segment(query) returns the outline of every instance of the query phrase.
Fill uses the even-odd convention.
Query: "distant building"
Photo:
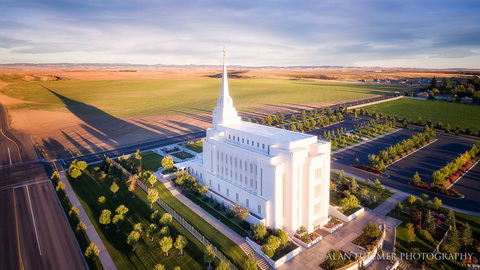
[[[330,186],[330,143],[325,141],[318,141],[316,136],[301,133],[242,121],[235,108],[232,99],[229,94],[226,65],[224,56],[221,93],[217,101],[217,105],[213,112],[213,127],[207,130],[207,137],[203,144],[203,154],[199,154],[197,158],[184,164],[192,175],[196,176],[198,181],[209,188],[212,195],[225,201],[239,205],[249,210],[251,214],[250,222],[261,223],[271,228],[280,228],[286,231],[291,235],[303,225],[310,232],[328,222]]]

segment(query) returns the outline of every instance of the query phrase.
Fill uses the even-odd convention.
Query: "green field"
[[[419,116],[421,117],[424,125],[430,119],[435,126],[438,122],[441,122],[445,128],[449,123],[452,128],[456,128],[457,125],[461,129],[469,128],[474,132],[478,132],[480,125],[480,106],[467,105],[448,102],[410,99],[406,98],[396,100],[363,107],[363,109],[367,109],[369,113],[378,112],[376,113],[390,114],[391,116],[398,115],[401,119],[405,117],[409,120],[416,122]]]
[[[214,109],[221,86],[221,79],[203,78],[114,80],[88,81],[73,80],[64,81],[28,82],[15,78],[2,76],[0,80],[12,83],[2,88],[2,93],[14,98],[34,102],[14,105],[9,109],[26,109],[64,111],[70,110],[75,113],[99,115],[106,113],[117,117],[132,116],[209,113]],[[401,89],[399,87],[371,84],[324,82],[315,82],[295,80],[269,79],[229,79],[230,93],[239,111],[253,111],[258,109],[256,105],[292,103],[334,102],[367,98],[375,95],[390,94]]]

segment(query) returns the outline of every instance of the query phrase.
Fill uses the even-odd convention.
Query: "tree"
[[[431,87],[432,89],[437,88],[437,81],[435,76],[434,76],[431,81]]]
[[[51,179],[55,185],[58,181],[60,181],[60,176],[58,172],[56,171],[54,171],[51,177]]]
[[[134,230],[139,232],[140,234],[143,230],[143,228],[142,223],[136,223],[134,226]]]
[[[442,80],[441,87],[444,91],[448,93],[452,90],[452,86],[450,80],[448,78],[444,77]]]
[[[382,185],[380,185],[379,188],[380,196],[383,196],[383,192],[384,192],[386,188]]]
[[[243,265],[244,269],[247,270],[257,270],[257,263],[253,254],[253,252],[249,254]]]
[[[396,208],[397,214],[397,216],[398,218],[403,209],[403,206],[401,202],[398,202]]]
[[[287,244],[289,239],[288,238],[288,234],[284,231],[279,229],[277,232],[277,236],[280,241],[280,245],[285,246],[285,244]]]
[[[152,189],[154,185],[157,181],[157,178],[152,174],[148,179],[148,181],[151,185]]]
[[[225,260],[221,260],[219,264],[215,269],[218,270],[229,270],[229,262]]]
[[[117,214],[122,215],[126,215],[128,213],[129,209],[122,204],[123,205],[118,206],[115,211]]]
[[[79,223],[77,225],[76,229],[76,233],[82,236],[83,239],[83,235],[86,231],[87,226],[81,221],[79,221]]]
[[[154,270],[165,270],[165,267],[161,264],[156,264],[153,269]]]
[[[241,222],[243,220],[248,216],[249,212],[248,210],[244,208],[237,204],[235,204],[233,208],[235,215]]]
[[[358,187],[356,179],[353,176],[350,182],[350,191],[352,194],[356,194],[357,192],[357,187]]]
[[[100,223],[104,225],[105,225],[105,229],[108,229],[108,224],[112,223],[111,222],[111,211],[104,209],[101,214],[99,220]]]
[[[406,240],[409,244],[410,246],[410,243],[415,241],[416,237],[413,225],[412,223],[409,223],[406,225],[407,229],[406,234],[405,236]]]
[[[355,165],[358,165],[359,164],[359,160],[357,156],[354,160]]]
[[[113,182],[110,188],[110,189],[114,194],[113,198],[114,196],[114,198],[116,197],[116,193],[119,189],[119,186],[114,182]]]
[[[431,214],[431,211],[428,211],[423,222],[423,228],[429,232],[429,233],[433,234],[435,230],[436,227],[434,218],[433,217]]]
[[[161,216],[158,210],[157,210],[153,212],[150,217],[152,223],[158,223],[161,217]]]
[[[447,214],[445,221],[446,224],[452,227],[456,225],[456,220],[454,212],[451,208],[449,208]]]
[[[166,156],[168,157],[164,157],[161,162],[162,167],[168,170],[169,172],[173,167],[174,162],[172,157],[170,156]]]
[[[328,267],[328,269],[337,269],[342,267],[345,265],[345,261],[341,259],[342,257],[342,253],[341,255],[340,251],[334,249],[330,249],[327,254],[326,256],[326,260],[325,260]]]
[[[179,234],[175,242],[175,248],[179,250],[181,255],[183,254],[183,250],[186,246],[188,244],[188,240],[183,236]]]
[[[214,261],[215,256],[213,248],[211,245],[208,245],[205,250],[204,253],[204,261],[209,264],[209,269],[210,267],[210,263]]]
[[[438,199],[436,196],[433,200],[433,205],[436,210],[437,210],[441,207],[442,203],[441,199]]]
[[[421,194],[420,199],[421,197],[421,199],[424,204],[428,202],[429,198],[429,195],[425,194]]]
[[[132,252],[135,252],[135,246],[140,238],[140,233],[138,231],[134,230],[128,235],[127,240],[127,244],[131,246],[132,246]]]
[[[134,198],[135,196],[134,192],[135,192],[137,184],[137,178],[133,176],[129,178],[129,180],[125,183],[129,183],[128,190],[128,191],[132,192],[132,197],[130,198]]]
[[[169,236],[170,234],[169,228],[168,226],[164,226],[160,231],[160,235],[163,236]]]
[[[415,201],[416,201],[416,197],[412,195],[409,195],[407,199],[411,206],[412,206]]]
[[[295,124],[291,124],[290,127],[291,131],[297,131],[296,125]]]
[[[59,181],[57,185],[56,190],[57,192],[61,190],[64,191],[65,191],[65,184],[61,181]]]
[[[461,235],[461,243],[466,246],[470,246],[473,242],[472,233],[471,229],[468,223],[466,223],[463,228]]]
[[[140,171],[144,170],[142,168],[142,156],[140,151],[139,148],[135,154],[135,158],[140,162]]]
[[[103,196],[101,196],[98,198],[98,202],[99,204],[102,208],[103,210],[103,205],[105,204],[106,200],[107,199]]]
[[[274,252],[271,247],[267,244],[265,244],[261,246],[261,250],[264,254],[270,258],[272,258],[274,254]]]
[[[112,220],[112,223],[117,227],[117,231],[115,232],[120,232],[120,227],[123,223],[124,222],[124,218],[123,215],[118,214],[114,216]]]
[[[274,235],[270,235],[267,240],[267,243],[273,251],[274,253],[277,248],[278,248],[280,244],[280,240],[275,236]]]
[[[372,238],[376,238],[375,239],[381,236],[382,231],[381,230],[374,222],[370,221],[364,226],[364,227],[362,230],[365,236]]]
[[[419,172],[416,172],[413,177],[412,180],[413,183],[417,184],[421,182],[421,178],[418,173]]]
[[[259,241],[263,240],[266,234],[267,233],[266,228],[263,224],[257,224],[259,225],[255,225],[253,233],[254,240],[255,239]]]
[[[161,225],[167,226],[171,223],[172,219],[172,216],[170,214],[166,213],[165,214],[164,213],[159,221]]]
[[[153,203],[154,203],[158,200],[159,196],[158,191],[155,189],[150,189],[148,190],[147,199],[150,203],[150,209],[153,209]]]
[[[354,195],[350,194],[345,197],[346,198],[341,199],[340,203],[340,207],[341,205],[345,211],[346,210],[352,209],[358,207],[358,198]]]
[[[75,166],[70,166],[69,170],[68,172],[70,176],[74,179],[76,179],[81,175],[81,171]]]
[[[154,237],[155,235],[158,231],[158,226],[155,224],[153,223],[149,225],[146,230],[146,234],[149,239],[150,237],[150,242],[152,242],[154,241]]]
[[[74,205],[69,212],[69,216],[74,223],[78,221],[79,221],[79,212],[78,207],[77,209]]]
[[[94,260],[98,256],[100,251],[99,250],[97,246],[92,242],[91,242],[89,246],[87,248],[84,254],[86,258],[88,258]]]
[[[172,238],[168,236],[169,237],[165,236],[167,237],[163,237],[159,242],[159,244],[163,252],[165,252],[166,255],[164,256],[168,257],[168,251],[172,248],[173,244],[173,242]]]
[[[381,184],[380,180],[379,179],[375,179],[375,181],[374,182],[377,187],[378,188]]]

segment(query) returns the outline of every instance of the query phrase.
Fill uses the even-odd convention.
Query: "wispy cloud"
[[[132,1],[72,1],[23,1],[1,1],[0,20],[0,62],[126,62],[150,64],[220,64],[220,49],[227,44],[229,52],[229,63],[241,65],[381,65],[385,64],[402,66],[444,68],[451,67],[480,68],[477,58],[480,47],[480,5],[477,1],[383,1],[379,0],[323,1],[215,1],[211,0],[193,1],[156,1],[152,0]]]

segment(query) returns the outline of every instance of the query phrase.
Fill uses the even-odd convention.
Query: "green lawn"
[[[473,132],[478,132],[480,125],[480,118],[477,116],[480,115],[480,106],[469,105],[446,102],[423,100],[417,100],[405,98],[400,99],[363,107],[363,109],[367,109],[369,113],[377,112],[378,113],[389,114],[392,116],[397,115],[401,118],[405,117],[410,120],[416,122],[419,116],[421,117],[424,125],[430,119],[434,125],[441,121],[445,128],[449,124],[454,129],[457,125],[461,129],[470,128]]]
[[[62,81],[26,82],[18,78],[14,78],[3,75],[0,79],[12,83],[2,88],[2,93],[8,96],[34,103],[12,105],[9,109],[28,109],[62,111],[72,111],[76,114],[87,114],[102,115],[106,113],[115,117],[157,115],[210,113],[216,104],[221,86],[221,79],[205,78],[155,79],[149,79],[82,81],[78,80]],[[296,80],[274,79],[229,79],[230,92],[237,108],[241,111],[258,111],[265,104],[333,102],[366,98],[377,95],[390,94],[401,89],[398,87],[373,84],[340,83],[336,82],[315,82]]]
[[[115,199],[110,189],[112,181],[108,180],[97,179],[88,172],[79,177],[79,181],[69,181],[75,191],[77,196],[116,265],[117,269],[152,269],[155,264],[160,263],[167,267],[165,269],[171,269],[176,266],[180,266],[184,269],[205,269],[206,265],[203,260],[203,253],[204,249],[203,245],[179,224],[174,219],[169,227],[171,232],[172,238],[175,239],[180,234],[184,236],[189,240],[183,256],[180,256],[178,251],[173,248],[169,254],[169,257],[165,257],[158,244],[158,235],[155,242],[142,239],[146,235],[142,232],[142,238],[137,245],[137,252],[132,252],[130,247],[126,241],[127,236],[133,229],[134,224],[141,222],[144,228],[150,223],[150,215],[155,209],[162,213],[166,213],[156,203],[152,211],[147,202],[145,192],[139,188],[135,193],[136,197],[132,199],[126,185],[122,183]],[[111,224],[108,230],[98,222],[101,210],[97,202],[99,196],[106,196],[106,201],[105,208],[113,212],[120,204],[124,204],[129,210],[119,233],[116,232],[116,228]]]
[[[198,153],[202,153],[203,151],[203,141],[199,141],[201,142],[195,142],[197,143],[187,145],[186,148],[187,148]]]
[[[369,209],[373,210],[379,205],[393,195],[396,193],[386,188],[383,192],[383,194],[380,193],[375,185],[371,183],[376,179],[372,179],[371,178],[372,182],[368,183],[365,182],[357,179],[357,185],[363,189],[365,188],[368,189],[369,193],[377,197],[377,202],[373,203],[368,206]],[[338,179],[339,177],[339,173],[335,172],[336,171],[331,171],[331,177]],[[333,201],[331,198],[331,203],[336,203],[337,205],[341,201],[337,198],[333,198]],[[346,175],[347,179],[351,180],[351,177],[347,176]]]
[[[159,167],[161,167],[161,161],[163,158],[164,157],[153,152],[149,152],[149,153],[143,155],[142,158],[142,162],[143,170],[149,170],[154,172],[158,170]]]
[[[159,192],[160,198],[180,215],[190,224],[194,226],[205,238],[209,240],[211,244],[217,247],[225,255],[230,259],[230,261],[240,268],[243,264],[247,257],[240,247],[202,218],[196,213],[185,205],[172,195],[170,191],[162,184],[164,183],[156,182],[155,187]]]

